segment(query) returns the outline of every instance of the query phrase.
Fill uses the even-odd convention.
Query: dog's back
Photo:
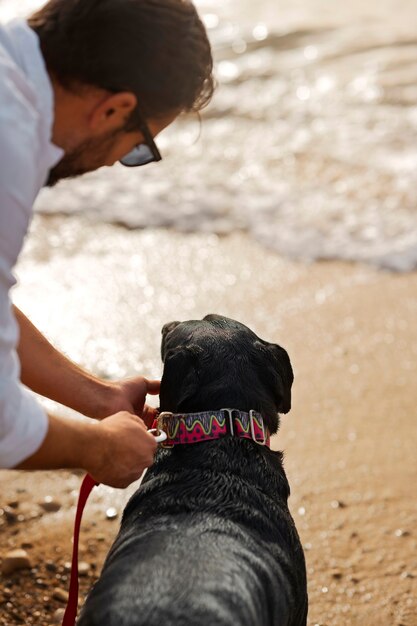
[[[247,439],[239,439],[230,435],[220,439],[158,451],[155,463],[126,507],[119,534],[108,556],[101,577],[88,598],[78,624],[84,626],[305,626],[307,617],[306,571],[303,552],[295,526],[287,506],[289,487],[282,464],[282,455]],[[278,429],[278,411],[288,412],[291,400],[292,369],[286,352],[278,346],[264,342],[239,322],[209,315],[204,320],[166,326],[163,331],[162,354],[165,365],[161,386],[161,410],[183,413],[218,409],[227,406],[246,411],[253,409],[262,413],[271,435]]]
[[[153,626],[168,625],[237,626],[285,625],[302,626],[306,625],[307,603],[304,557],[295,527],[287,507],[288,484],[281,462],[281,455],[259,447],[255,448],[251,442],[224,438],[215,442],[160,452],[153,468],[149,471],[143,484],[127,505],[119,534],[108,556],[101,578],[90,595],[78,626]]]

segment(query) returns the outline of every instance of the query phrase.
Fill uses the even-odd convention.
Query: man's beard
[[[61,160],[50,170],[44,186],[52,187],[58,182],[63,179],[76,177],[95,170],[103,166],[118,136],[124,132],[124,129],[118,129],[112,131],[103,137],[91,139],[86,139],[73,149],[65,154]]]

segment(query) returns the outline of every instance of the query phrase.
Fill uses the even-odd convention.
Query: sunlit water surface
[[[41,192],[36,209],[49,213],[86,213],[98,220],[122,224],[129,228],[168,227],[181,231],[227,233],[242,229],[284,255],[302,259],[337,258],[367,261],[397,270],[407,270],[417,266],[417,223],[416,200],[417,166],[417,7],[414,0],[353,2],[346,6],[318,0],[293,1],[202,0],[197,3],[209,31],[214,49],[219,87],[211,104],[204,113],[201,134],[196,118],[183,118],[157,139],[164,158],[160,164],[134,171],[115,166]],[[21,1],[0,0],[0,19],[26,13],[40,4],[37,0]]]

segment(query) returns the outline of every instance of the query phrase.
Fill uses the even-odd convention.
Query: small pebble
[[[344,508],[346,507],[346,505],[343,501],[337,500],[332,500],[331,502],[331,506],[333,509]]]
[[[57,600],[59,601],[66,602],[68,601],[68,597],[69,595],[67,591],[61,588],[57,588],[59,587],[53,589],[52,597]]]
[[[6,553],[6,554],[3,560],[2,567],[2,572],[4,575],[8,575],[16,571],[24,569],[29,569],[32,567],[31,562],[29,556],[25,550],[21,549],[16,549]]]
[[[48,560],[47,562],[46,560],[45,568],[46,570],[53,573],[57,571],[57,565],[52,561]]]
[[[80,576],[87,576],[90,571],[90,565],[89,563],[84,561],[80,561],[78,565],[78,572]]]
[[[106,511],[106,517],[108,520],[112,520],[117,518],[118,517],[118,513],[117,509],[113,507],[109,507]]]
[[[54,500],[52,496],[45,496],[44,500],[40,502],[39,501],[39,505],[44,511],[49,512],[56,512],[60,510],[62,506],[60,502],[56,500]]]
[[[53,623],[56,624],[61,624],[64,616],[65,610],[66,609],[60,608],[56,610],[53,615]]]
[[[3,512],[4,516],[8,523],[15,523],[18,519],[18,515],[13,509],[8,506],[3,507]]]

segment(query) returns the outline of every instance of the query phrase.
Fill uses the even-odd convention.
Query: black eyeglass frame
[[[137,108],[135,112],[138,124],[137,125],[143,136],[145,141],[143,143],[137,144],[134,149],[144,144],[148,147],[152,154],[153,158],[142,163],[134,163],[130,164],[122,161],[127,157],[129,153],[119,160],[122,165],[126,167],[138,167],[153,162],[157,162],[162,160],[162,157],[159,151],[153,138],[149,128],[144,118]]]

